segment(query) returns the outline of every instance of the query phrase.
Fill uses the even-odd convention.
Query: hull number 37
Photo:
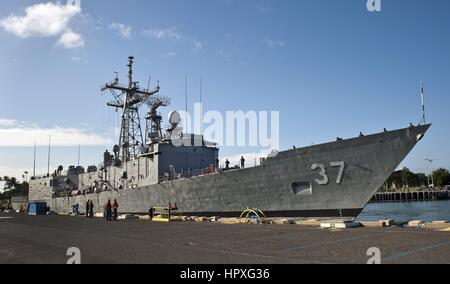
[[[320,178],[315,179],[315,182],[319,185],[325,185],[329,184],[330,180],[327,169],[324,164],[318,163],[316,163],[311,166],[311,170],[316,171],[318,171]],[[337,161],[339,162],[332,162],[328,165],[332,168],[339,168],[339,170],[338,175],[336,180],[336,184],[341,184],[344,176],[346,166],[345,162],[341,161]]]

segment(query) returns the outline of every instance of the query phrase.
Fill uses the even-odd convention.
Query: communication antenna
[[[51,150],[51,133],[49,136],[49,141],[48,156],[48,176],[50,176],[50,166]]]
[[[202,91],[203,91],[202,88],[202,78],[200,78],[200,103],[202,103],[203,96]]]
[[[80,162],[81,150],[81,145],[79,145],[78,150],[78,161],[77,165],[80,166]]]
[[[421,85],[421,92],[422,108],[422,113],[423,115],[422,120],[423,124],[426,124],[426,120],[425,105],[425,100],[424,87],[424,83],[422,80]]]
[[[34,157],[33,172],[33,178],[37,177],[36,176],[36,161],[37,147],[36,140],[34,143]]]
[[[431,172],[431,180],[433,186],[434,184],[434,180],[432,164],[435,161],[432,159],[427,159],[429,158],[425,159],[425,162],[426,160],[428,170]],[[428,181],[428,186],[431,187],[430,183],[430,179],[428,175],[427,179]]]
[[[149,76],[147,88],[148,90],[150,88],[151,78],[152,80],[152,75],[150,74]]]
[[[185,78],[185,112],[186,110],[185,117],[186,115],[185,120],[185,127],[187,130],[188,114],[188,78],[186,73]]]
[[[202,78],[200,78],[200,119],[201,121],[199,123],[200,127],[199,131],[201,132],[198,134],[202,135],[203,131],[203,87]]]

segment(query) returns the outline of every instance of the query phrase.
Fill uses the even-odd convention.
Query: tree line
[[[28,196],[29,190],[29,183],[25,182],[20,182],[16,179],[18,178],[5,176],[4,177],[0,177],[0,182],[4,182],[3,194],[1,191],[0,194],[0,200],[10,200],[12,196]]]
[[[402,170],[396,171],[390,176],[385,185],[390,189],[394,188],[398,188],[427,187],[434,183],[434,187],[444,187],[450,185],[450,175],[449,170],[441,168],[434,171],[431,175],[427,175],[423,173],[414,173],[409,169],[405,167]]]

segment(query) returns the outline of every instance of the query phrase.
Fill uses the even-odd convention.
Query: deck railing
[[[190,171],[183,171],[180,173],[170,173],[164,176],[159,177],[159,181],[160,183],[173,181],[175,180],[184,179],[188,179],[196,177],[208,175],[215,174],[219,172],[219,169],[215,167],[207,167],[209,168]]]

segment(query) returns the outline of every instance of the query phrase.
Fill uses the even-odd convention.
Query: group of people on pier
[[[119,205],[116,199],[112,203],[109,199],[106,204],[104,206],[104,216],[107,221],[117,221],[118,219],[118,211]],[[89,218],[93,218],[94,216],[94,205],[92,200],[88,200],[86,203],[86,217]]]

